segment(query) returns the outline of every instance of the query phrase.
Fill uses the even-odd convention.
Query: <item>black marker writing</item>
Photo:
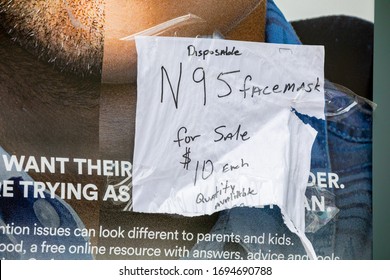
[[[197,50],[195,46],[194,45],[191,45],[187,46],[187,55],[190,56],[202,57],[204,61],[208,55],[219,56],[241,56],[242,54],[235,46],[231,47],[226,46],[225,48],[217,48],[212,50],[210,49],[205,49]]]
[[[230,171],[234,171],[241,168],[248,167],[249,167],[249,163],[245,162],[244,159],[241,158],[241,163],[239,164],[228,164],[228,163],[223,165],[222,172],[225,173],[229,172]]]
[[[200,67],[199,67],[195,69],[193,73],[193,80],[195,83],[199,83],[203,82],[203,101],[204,99],[203,105],[206,105],[207,96],[206,87],[206,81],[204,68]],[[201,72],[201,77],[200,79],[196,79],[198,71],[199,72]]]
[[[191,149],[188,147],[186,147],[186,151],[184,155],[183,153],[184,162],[180,162],[183,166],[184,169],[188,170],[189,162],[190,164],[191,160],[189,156],[190,152],[191,154]]]
[[[214,172],[214,163],[210,160],[205,160],[207,161],[203,161],[202,167],[201,176],[203,180],[207,180]],[[195,187],[198,177],[199,161],[197,161],[196,169],[195,170],[194,185]]]
[[[201,193],[197,195],[195,200],[196,204],[204,204],[214,202],[214,209],[216,210],[224,205],[228,205],[232,203],[237,200],[250,196],[256,196],[257,192],[253,188],[249,187],[242,187],[244,186],[239,187],[234,184],[232,184],[227,180],[219,184],[222,186],[215,186],[215,191],[208,195]]]
[[[176,93],[173,89],[173,87],[168,74],[167,71],[164,66],[161,66],[161,103],[163,103],[164,95],[164,73],[169,85],[172,95],[173,99],[176,109],[178,109],[178,104],[180,85],[182,73],[182,63],[180,63],[180,70],[177,84],[176,91]]]
[[[218,81],[222,82],[224,87],[227,87],[227,91],[223,93],[216,93],[218,98],[226,98],[235,94],[241,94],[244,99],[277,94],[311,93],[316,92],[321,92],[321,84],[318,76],[315,81],[295,81],[282,84],[266,84],[261,81],[253,81],[252,75],[247,74],[243,80],[240,75],[232,75],[235,74],[241,73],[241,70],[233,70],[235,71],[220,72],[216,78],[212,77]],[[163,66],[161,66],[161,89],[160,100],[162,104],[164,101],[164,91],[168,89],[171,93],[175,108],[179,110],[179,97],[181,89],[182,76],[187,73],[183,73],[183,64],[180,62],[179,71],[176,80],[176,86],[175,88],[167,69]],[[206,106],[208,98],[207,81],[209,81],[206,70],[202,67],[196,67],[192,72],[192,81],[196,84],[200,84],[203,102],[203,105]],[[242,87],[235,86],[238,82],[242,82]],[[219,87],[217,91],[221,91]],[[210,83],[214,84],[212,80]],[[167,81],[168,87],[166,84]]]
[[[225,131],[226,127],[227,126],[223,125],[218,127],[214,130],[216,134],[220,135],[219,136],[218,138],[213,141],[215,142],[231,140],[239,140],[246,141],[250,139],[250,138],[247,131],[245,131],[241,133],[241,123],[234,132],[229,132],[225,135],[224,129]]]
[[[315,91],[320,92],[320,84],[318,76],[315,82],[303,82],[297,83],[293,82],[282,85],[276,84],[272,86],[270,85],[266,85],[261,87],[257,85],[248,86],[248,82],[252,81],[252,75],[247,75],[244,80],[243,84],[243,88],[239,90],[243,94],[243,98],[247,98],[248,95],[253,98],[253,97],[262,95],[268,95],[278,93],[283,93],[283,94],[291,92],[291,93],[305,91],[303,92],[309,93]]]
[[[237,71],[223,72],[222,72],[218,75],[217,80],[221,81],[222,82],[227,85],[228,89],[229,87],[229,92],[223,95],[218,94],[219,99],[220,98],[225,97],[231,94],[232,93],[232,89],[229,83],[221,78],[223,77],[221,76],[232,74],[238,73],[241,71],[239,70],[235,70]]]
[[[187,128],[183,126],[182,128],[181,126],[177,132],[177,138],[172,142],[178,143],[178,146],[181,147],[181,142],[183,142],[183,141],[187,144],[192,143],[190,142],[196,141],[194,140],[202,135],[198,135],[192,136],[190,135],[185,135],[183,139],[182,133],[187,134]]]

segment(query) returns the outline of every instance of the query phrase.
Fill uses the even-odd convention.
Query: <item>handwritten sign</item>
[[[292,46],[221,40],[159,37],[137,37],[136,42],[138,57],[138,85],[135,150],[133,172],[133,195],[134,211],[157,213],[173,213],[191,216],[207,214],[238,206],[259,207],[270,204],[279,205],[289,227],[304,230],[304,194],[309,174],[311,148],[317,132],[297,118],[295,111],[319,118],[324,118],[323,64],[324,60],[323,48],[318,46]]]

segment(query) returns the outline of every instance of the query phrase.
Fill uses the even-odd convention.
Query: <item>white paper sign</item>
[[[189,216],[208,214],[238,206],[251,206],[256,207],[272,204],[279,206],[290,229],[304,238],[304,195],[309,174],[311,148],[317,132],[297,118],[295,111],[324,119],[324,93],[323,86],[324,52],[322,47],[266,44],[223,40],[155,37],[137,37],[136,42],[138,57],[138,78],[136,132],[133,173],[133,199],[134,211],[154,213],[174,213]]]

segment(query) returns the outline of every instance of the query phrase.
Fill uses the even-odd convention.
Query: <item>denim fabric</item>
[[[372,149],[372,109],[367,102],[351,94],[345,89],[326,82],[325,86],[326,98],[326,121],[311,117],[295,112],[302,121],[312,126],[318,133],[312,149],[311,171],[314,175],[320,172],[337,174],[339,178],[338,185],[345,188],[328,187],[326,191],[331,194],[331,201],[327,201],[339,210],[336,216],[316,231],[307,235],[320,259],[372,259],[372,163],[371,159]],[[192,250],[231,250],[240,252],[241,257],[245,258],[252,254],[258,259],[277,258],[278,254],[282,254],[284,259],[294,258],[298,255],[305,257],[305,251],[298,237],[290,232],[284,223],[280,211],[277,207],[253,208],[244,207],[222,211],[217,222],[211,232],[217,234],[237,234],[241,236],[241,242],[226,244],[214,242],[198,243]],[[267,41],[273,43],[300,44],[298,37],[291,26],[272,0],[267,1],[267,18],[266,37]],[[245,236],[260,236],[265,238],[265,242],[244,242]],[[320,218],[328,216],[326,212],[317,214]]]
[[[327,135],[327,146],[329,157],[328,161],[322,160],[331,167],[329,171],[339,176],[339,188],[332,188],[328,190],[334,193],[334,202],[339,212],[331,222],[314,234],[308,234],[316,249],[318,254],[327,255],[333,254],[343,259],[372,259],[372,108],[369,102],[351,94],[345,89],[328,82],[325,86],[327,103],[326,131]],[[313,169],[321,168],[321,157],[314,148],[312,154],[312,172],[316,173]],[[337,108],[337,112],[332,108]]]
[[[372,107],[365,101],[347,94],[343,94],[337,87],[333,87],[328,90],[332,95],[334,102],[343,103],[352,104],[351,109],[344,112],[336,116],[329,116],[327,119],[327,127],[329,138],[329,144],[330,160],[333,172],[337,173],[340,177],[340,184],[344,184],[344,188],[335,190],[336,196],[336,205],[340,211],[335,220],[335,253],[346,259],[372,259]]]
[[[265,32],[266,32],[265,36],[266,42],[285,44],[301,44],[301,43],[298,37],[288,21],[287,21],[282,13],[273,1],[274,0],[267,0],[266,23],[266,28]]]

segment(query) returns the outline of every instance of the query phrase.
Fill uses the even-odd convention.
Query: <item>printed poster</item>
[[[214,1],[200,2],[170,0],[163,3],[151,1],[0,1],[0,97],[2,108],[0,115],[0,259],[233,259],[237,260],[294,259],[372,259],[372,102],[372,47],[373,21],[349,15],[317,15],[299,20],[286,18],[288,13],[278,1],[224,1],[222,8]],[[352,46],[358,30],[368,35]],[[163,193],[169,199],[181,197],[162,204]],[[139,38],[152,41],[146,45]],[[184,53],[179,51],[184,41]]]

